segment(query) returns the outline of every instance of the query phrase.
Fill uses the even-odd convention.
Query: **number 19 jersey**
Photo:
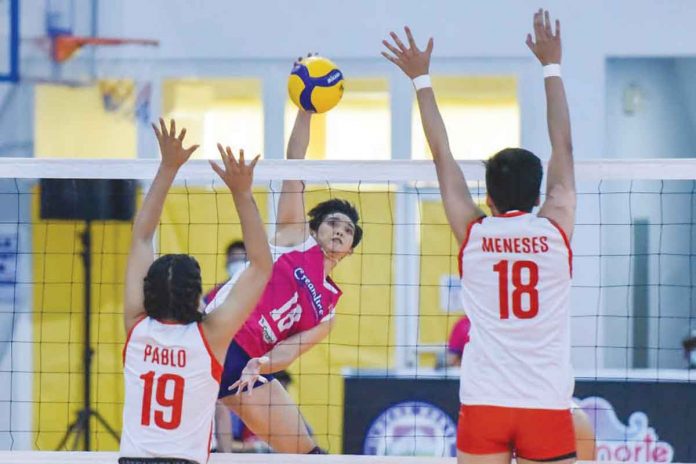
[[[574,383],[570,358],[570,292],[572,269],[572,252],[567,238],[561,228],[548,219],[524,212],[512,211],[500,216],[483,218],[472,223],[460,252],[461,297],[471,323],[470,341],[462,357],[460,391],[460,403],[467,405],[487,405],[518,408],[569,409]]]
[[[187,459],[203,464],[208,460],[213,420],[222,367],[211,351],[199,323],[181,324],[166,323],[147,317],[137,323],[129,333],[123,353],[124,360],[125,400],[123,411],[123,426],[120,447],[120,457],[166,457]]]

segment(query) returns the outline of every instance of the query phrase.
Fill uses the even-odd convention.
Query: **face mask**
[[[230,262],[227,266],[227,271],[229,278],[233,278],[235,275],[246,267],[246,265],[245,261],[232,261],[234,262]]]

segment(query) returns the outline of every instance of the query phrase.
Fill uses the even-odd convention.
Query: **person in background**
[[[225,268],[227,272],[228,279],[216,285],[206,293],[203,299],[206,305],[213,300],[215,296],[225,283],[226,283],[236,274],[243,269],[247,260],[247,255],[244,243],[242,240],[234,240],[227,246]]]
[[[471,323],[468,317],[464,314],[457,322],[452,329],[448,342],[446,356],[446,367],[456,367],[461,365],[462,354],[466,345],[470,341],[469,334],[471,327]]]

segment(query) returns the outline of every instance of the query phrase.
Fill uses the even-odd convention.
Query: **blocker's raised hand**
[[[394,43],[393,44],[386,40],[381,41],[383,44],[391,53],[382,50],[381,54],[387,59],[398,66],[409,78],[413,79],[421,75],[428,74],[429,70],[430,60],[434,43],[432,37],[429,39],[425,50],[420,50],[417,46],[414,38],[409,27],[407,25],[404,29],[408,43],[408,47],[404,44],[396,33],[390,31],[390,36]]]
[[[561,43],[560,20],[555,20],[555,34],[552,29],[550,15],[548,10],[539,9],[533,16],[533,20],[534,40],[532,40],[532,35],[528,34],[526,40],[526,44],[543,65],[554,64],[560,64],[562,51]]]
[[[159,118],[159,129],[154,123],[152,126],[159,144],[162,160],[162,164],[178,169],[186,162],[200,145],[194,145],[188,148],[183,148],[183,143],[186,133],[186,128],[182,129],[178,136],[176,134],[176,125],[175,120],[171,119],[169,131],[167,128],[163,119]]]
[[[260,157],[260,153],[248,164],[245,163],[244,150],[240,149],[238,153],[240,159],[236,159],[230,147],[223,148],[222,144],[217,144],[224,167],[224,168],[210,160],[209,162],[212,168],[226,184],[232,193],[241,193],[246,191],[250,191],[253,181],[253,171]]]

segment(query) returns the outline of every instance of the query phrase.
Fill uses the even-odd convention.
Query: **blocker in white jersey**
[[[123,424],[119,464],[205,464],[208,459],[216,398],[226,350],[232,338],[256,304],[271,274],[272,260],[264,228],[251,191],[254,167],[258,158],[246,165],[242,150],[237,161],[230,148],[218,145],[224,169],[211,161],[212,167],[229,188],[239,217],[249,263],[214,314],[202,317],[202,290],[200,265],[192,256],[184,254],[166,254],[155,259],[153,241],[165,199],[179,169],[196,149],[197,145],[184,149],[185,128],[177,135],[175,120],[171,120],[169,130],[161,118],[159,128],[153,126],[163,156],[159,168],[134,222],[124,284],[124,326],[128,335],[123,352],[125,387]]]
[[[570,293],[572,252],[564,232],[549,219],[518,211],[511,211],[498,216],[483,218],[472,223],[460,253],[461,292],[463,303],[472,324],[469,347],[463,352],[460,400],[462,404],[566,410],[572,395],[574,382],[570,360],[569,327]]]
[[[463,354],[457,443],[459,464],[508,464],[514,455],[518,461],[573,462],[576,456],[573,426],[568,407],[573,387],[570,362],[569,305],[571,253],[568,245],[574,226],[576,196],[569,113],[560,71],[561,52],[560,23],[556,20],[554,33],[549,13],[540,9],[534,15],[534,40],[529,33],[526,43],[544,67],[547,119],[552,152],[548,163],[545,200],[537,215],[530,214],[540,203],[543,163],[535,154],[522,148],[505,148],[485,161],[486,203],[494,217],[485,218],[478,201],[471,194],[467,182],[450,149],[446,128],[439,112],[428,74],[434,43],[431,38],[423,50],[419,49],[409,28],[405,28],[408,46],[393,32],[383,55],[401,69],[414,82],[424,132],[432,153],[446,216],[457,242],[461,245],[460,266],[464,307],[471,321],[470,343]]]
[[[163,323],[147,316],[134,326],[124,347],[125,393],[127,400],[124,405],[123,424],[120,451],[123,456],[151,457],[174,456],[202,463],[207,462],[210,443],[215,404],[211,399],[217,396],[222,367],[211,351],[199,323],[181,324]]]

